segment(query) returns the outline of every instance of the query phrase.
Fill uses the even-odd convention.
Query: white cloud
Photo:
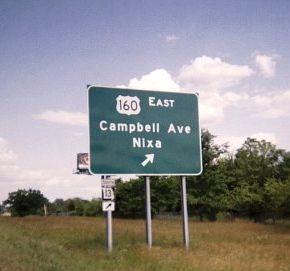
[[[224,117],[224,112],[225,108],[235,105],[248,98],[247,94],[243,93],[239,94],[231,91],[224,91],[225,86],[229,86],[237,83],[244,78],[249,76],[254,72],[246,66],[241,66],[229,64],[222,61],[218,58],[212,58],[205,56],[194,59],[191,65],[185,66],[181,68],[178,78],[180,82],[183,86],[188,86],[192,84],[195,79],[200,87],[200,116],[202,125],[214,122],[220,120]],[[140,77],[140,79],[134,78],[130,80],[128,86],[118,86],[121,87],[127,87],[135,89],[170,91],[178,91],[184,89],[173,78],[169,72],[164,69],[158,69]],[[198,88],[192,88],[192,92],[198,90]],[[209,87],[219,87],[216,89],[209,89]]]
[[[224,93],[221,93],[213,91],[212,92],[208,91],[209,92],[200,92],[200,113],[201,123],[204,125],[210,124],[223,119],[225,109],[231,107],[239,105],[249,99],[249,96],[245,93],[238,94],[234,92],[228,91]]]
[[[22,166],[16,165],[0,165],[0,202],[8,197],[8,193],[21,189],[27,189],[31,188],[40,190],[45,196],[52,200],[56,198],[63,198],[82,197],[88,199],[95,197],[100,197],[101,193],[100,188],[100,182],[96,182],[96,177],[81,175],[73,175],[71,171],[68,169],[64,172],[56,171],[52,172],[40,169],[33,169]]]
[[[176,78],[178,83],[169,72],[164,69],[158,69],[153,71],[138,78],[134,78],[130,80],[128,86],[120,86],[139,89],[153,90],[172,91],[185,90],[199,93],[200,101],[200,117],[202,126],[206,126],[222,120],[225,114],[225,110],[231,107],[242,107],[246,108],[250,106],[251,112],[258,112],[258,115],[264,118],[276,118],[290,115],[290,91],[278,92],[280,93],[252,96],[245,92],[241,92],[233,91],[228,88],[238,85],[245,79],[254,75],[255,73],[249,66],[232,64],[226,62],[219,58],[214,58],[207,56],[201,56],[192,60],[190,64],[185,65],[180,69]],[[271,63],[276,56],[267,58],[263,55],[256,55],[256,60],[260,59],[260,62]],[[270,70],[268,70],[268,75],[270,74]],[[261,63],[261,68],[264,66]]]
[[[176,35],[172,34],[171,35],[167,35],[165,38],[166,42],[174,42],[178,40],[179,39]]]
[[[164,69],[156,69],[148,74],[144,75],[139,79],[138,78],[134,78],[130,80],[128,86],[129,88],[138,89],[150,90],[169,91],[178,91],[180,90],[180,86],[175,82],[169,72],[168,72]]]
[[[22,189],[27,189],[31,188],[40,190],[43,194],[51,200],[58,198],[70,198],[79,196],[88,199],[101,196],[101,191],[100,182],[96,182],[96,177],[84,175],[76,175],[72,174],[72,170],[69,168],[54,169],[53,171],[28,167],[15,160],[16,154],[8,148],[8,143],[5,139],[0,138],[0,202],[8,198],[8,193]],[[8,163],[3,163],[2,158],[6,161],[3,161]]]
[[[100,197],[101,193],[100,186],[100,182],[96,182],[96,177],[91,176],[77,175],[72,174],[72,170],[69,168],[64,168],[51,170],[28,167],[16,160],[16,155],[9,147],[8,141],[0,137],[0,202],[8,198],[8,193],[21,189],[27,189],[31,188],[40,190],[43,194],[51,200],[58,198],[67,198],[80,196],[89,199],[95,197]]]
[[[94,198],[101,197],[101,182],[95,180],[98,180],[97,177],[85,175],[74,175],[69,172],[68,173],[55,175],[50,177],[42,184],[43,188],[41,190],[49,199],[53,200],[57,198],[69,198],[80,197],[86,199],[90,199]]]
[[[81,137],[85,135],[84,134],[83,132],[73,132],[73,136],[77,137]]]
[[[180,69],[178,77],[179,81],[183,85],[187,88],[192,88],[196,91],[211,90],[220,91],[228,87],[230,87],[240,83],[240,81],[253,75],[254,71],[250,67],[246,65],[234,65],[223,61],[219,58],[212,58],[208,56],[201,56],[193,59],[189,65],[185,65]]]
[[[42,170],[29,169],[22,166],[20,166],[16,164],[11,164],[9,165],[1,165],[0,168],[0,174],[2,178],[2,180],[4,179],[8,179],[12,182],[16,182],[21,184],[25,184],[26,182],[27,181],[34,182],[32,183],[44,180],[49,177],[48,173]]]
[[[275,134],[273,133],[269,133],[260,132],[253,134],[249,137],[254,138],[258,140],[265,140],[274,144],[277,144],[277,139]]]
[[[9,148],[9,144],[8,141],[3,138],[0,137],[0,161],[1,163],[6,162],[10,162],[16,160],[17,157],[15,153]]]
[[[277,144],[277,139],[275,133],[259,132],[250,135],[238,136],[219,136],[215,138],[215,142],[218,144],[228,143],[229,145],[229,151],[233,153],[238,149],[242,147],[243,143],[245,142],[248,137],[257,139],[258,140],[265,140],[274,144]]]
[[[47,110],[39,114],[35,115],[35,118],[39,120],[43,120],[54,123],[75,126],[86,126],[88,122],[86,114],[81,112],[72,112],[61,110],[57,110],[55,111],[51,110]]]
[[[199,111],[201,126],[218,121],[219,121],[224,117],[223,108],[214,106],[215,102],[214,101],[211,105],[211,101],[207,101],[205,102],[200,102]]]
[[[285,90],[287,91],[281,91],[281,92],[264,95],[258,95],[251,98],[251,102],[257,113],[258,111],[258,116],[262,117],[263,118],[274,119],[276,118],[290,116],[290,90]]]
[[[258,53],[255,57],[255,62],[260,74],[264,77],[269,78],[273,77],[275,75],[276,69],[276,56],[271,56],[259,54]]]

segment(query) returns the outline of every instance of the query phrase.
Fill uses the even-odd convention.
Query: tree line
[[[278,149],[275,145],[270,142],[249,137],[235,153],[229,153],[227,144],[215,144],[214,137],[208,130],[202,130],[203,173],[199,176],[187,177],[188,209],[190,215],[198,217],[201,221],[205,219],[215,221],[220,216],[231,218],[240,217],[250,218],[257,222],[272,219],[274,223],[278,218],[290,217],[290,153],[282,149]],[[94,199],[90,201],[77,198],[65,200],[58,199],[51,203],[38,191],[29,189],[10,193],[8,199],[3,202],[2,209],[8,209],[15,215],[42,214],[44,205],[48,206],[49,213],[56,215],[71,215],[94,216],[102,214],[101,199]],[[116,180],[116,211],[113,216],[131,218],[143,218],[145,214],[145,187],[143,178],[139,178],[126,182]],[[169,213],[179,214],[181,209],[180,180],[176,177],[151,177],[151,192],[152,216],[160,214]],[[24,204],[26,195],[29,195],[30,200]]]
[[[213,135],[207,130],[202,130],[203,173],[199,176],[187,177],[188,209],[190,215],[198,217],[201,221],[205,219],[216,221],[219,215],[230,218],[241,217],[250,218],[257,222],[272,219],[274,223],[277,218],[289,217],[290,213],[290,153],[282,149],[278,149],[275,145],[270,142],[248,137],[241,147],[234,154],[229,152],[227,144],[215,144]],[[151,199],[153,215],[169,212],[179,213],[181,209],[180,182],[179,178],[173,177],[151,177]],[[116,215],[127,217],[144,217],[144,183],[142,179],[137,179],[126,183],[118,182],[116,191],[117,209]]]
[[[15,192],[9,193],[8,199],[4,200],[2,207],[0,204],[0,211],[2,208],[2,212],[6,211],[10,212],[12,216],[19,216],[21,217],[31,215],[42,215],[71,216],[94,216],[102,214],[102,203],[101,199],[97,198],[90,200],[84,200],[80,198],[65,199],[57,199],[51,202],[38,190],[28,189],[30,190],[20,189]]]

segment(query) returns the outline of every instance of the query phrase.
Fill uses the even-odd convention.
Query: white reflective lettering
[[[149,97],[149,106],[155,106],[154,101],[155,101],[155,97]]]
[[[142,132],[143,130],[143,125],[142,124],[138,122],[137,125],[137,130],[138,132]]]
[[[155,140],[147,139],[143,137],[133,137],[133,142],[132,140],[133,146],[133,148],[162,148],[162,144],[160,140]]]
[[[109,129],[111,130],[109,131],[116,131],[116,124],[114,123],[110,123]]]
[[[119,123],[117,124],[118,130],[119,131],[126,131],[127,133],[128,129],[128,125],[125,123]]]
[[[164,107],[168,108],[169,107],[173,107],[174,105],[175,100],[171,99],[156,99],[156,97],[150,97],[148,98],[149,106],[152,107]]]
[[[133,147],[136,148],[136,147],[140,148],[141,146],[141,138],[135,138],[134,136],[133,141]]]
[[[168,133],[172,133],[170,132],[176,133],[176,131],[174,125],[171,123],[169,126]]]
[[[162,145],[160,140],[156,140],[155,147],[158,148],[162,148]]]
[[[136,125],[134,124],[129,124],[129,133],[135,132],[136,130]]]
[[[190,126],[186,126],[185,129],[185,133],[190,134],[191,132],[191,127]]]
[[[107,125],[107,121],[103,120],[104,121],[100,121],[99,126],[102,131],[106,131],[107,129],[107,127],[103,125]]]
[[[145,130],[146,132],[150,132],[151,131],[151,127],[148,123],[146,126],[145,124]]]

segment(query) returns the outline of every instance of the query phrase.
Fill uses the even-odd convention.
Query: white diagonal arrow
[[[146,159],[141,163],[144,168],[150,161],[153,165],[154,158],[154,154],[147,154],[145,155]]]

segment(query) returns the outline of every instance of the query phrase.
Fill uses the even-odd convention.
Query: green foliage
[[[284,187],[283,194],[285,199],[286,200],[282,202],[282,216],[285,217],[290,217],[290,176],[284,183]]]
[[[276,146],[271,143],[264,140],[259,141],[253,138],[248,138],[237,152],[234,163],[235,163],[234,172],[235,172],[236,184],[231,198],[232,208],[237,211],[240,215],[247,216],[254,219],[256,221],[262,221],[269,217],[271,217],[275,222],[276,217],[282,214],[282,204],[286,197],[283,192],[284,188],[283,182],[276,177],[279,176],[279,169],[283,168],[285,173],[281,174],[286,176],[285,166],[281,167],[284,161],[284,151],[276,148]]]
[[[48,200],[42,195],[42,193],[38,190],[28,189],[30,190],[17,190],[19,191],[9,193],[8,199],[3,202],[3,203],[11,212],[12,216],[17,216],[38,215],[42,215],[44,211],[43,210],[44,204],[48,204]]]
[[[273,144],[264,140],[258,140],[254,138],[248,138],[235,154],[229,154],[227,144],[218,144],[214,142],[215,137],[208,130],[203,129],[202,137],[203,173],[199,176],[187,178],[188,205],[189,214],[198,216],[200,220],[207,219],[211,221],[216,221],[218,212],[225,217],[231,217],[236,216],[245,217],[260,221],[270,218],[275,222],[277,218],[290,217],[290,152],[279,149]],[[14,216],[23,216],[31,214],[43,214],[43,204],[47,204],[49,214],[63,215],[94,216],[102,214],[101,199],[86,200],[75,198],[65,200],[57,199],[50,204],[39,191],[30,189],[10,193],[1,210],[9,209]],[[143,177],[128,182],[116,181],[116,211],[114,216],[130,218],[145,218],[145,182]],[[179,213],[181,208],[180,179],[175,177],[150,177],[151,195],[152,215],[167,213]]]
[[[271,143],[264,140],[259,141],[253,138],[247,138],[243,145],[237,152],[235,160],[236,172],[236,177],[240,183],[257,184],[261,187],[263,187],[267,179],[272,178],[278,175],[278,169],[280,164],[283,159],[283,151],[275,148],[277,147]]]
[[[102,204],[100,199],[92,199],[91,201],[85,200],[78,198],[74,198],[65,200],[61,199],[57,199],[52,203],[49,206],[49,212],[50,214],[63,215],[68,215],[87,216],[93,216],[100,215],[102,212]]]
[[[144,217],[145,213],[144,206],[145,200],[144,193],[145,195],[144,182],[142,179],[136,179],[129,182],[118,182],[116,186],[116,216],[123,217],[139,218]],[[155,209],[152,207],[153,214]]]
[[[189,214],[199,216],[200,220],[207,219],[215,221],[219,212],[232,215],[247,217],[258,221],[262,221],[268,218],[272,218],[274,222],[278,218],[290,215],[290,154],[282,150],[278,149],[271,143],[264,140],[259,140],[252,138],[247,138],[243,145],[237,151],[236,155],[230,155],[227,151],[227,144],[216,145],[214,141],[215,136],[211,134],[208,130],[202,130],[203,173],[199,176],[187,178],[188,204]],[[180,183],[177,178],[151,177],[151,194],[152,212],[153,216],[158,213],[169,212],[180,212]],[[144,179],[137,179],[126,183],[119,182],[117,186],[117,212],[118,216],[135,218],[140,217],[144,217],[144,193]]]
[[[225,154],[227,150],[227,144],[219,145],[214,143],[214,136],[207,130],[202,130],[202,145],[203,167],[203,172],[200,176],[188,178],[188,205],[190,213],[198,215],[201,221],[205,217],[213,221],[216,220],[217,213],[226,209],[227,201],[228,188],[226,184],[226,172],[224,172],[223,167],[219,167],[220,160],[223,154]]]
[[[0,204],[0,214],[4,212],[4,206]]]
[[[246,216],[250,218],[254,218],[256,222],[257,221],[260,221],[262,218],[264,202],[263,201],[263,196],[257,185],[253,185],[251,186],[245,184],[241,186],[236,188],[231,195],[232,203],[232,208],[238,212],[240,216]]]
[[[83,206],[83,215],[86,216],[97,216],[97,215],[102,213],[102,203],[100,199],[93,199],[93,200],[86,202]]]
[[[287,181],[290,177],[290,152],[287,152],[283,150],[281,150],[281,160],[277,167],[277,179],[284,180],[282,181]]]
[[[264,199],[264,203],[265,213],[272,218],[275,223],[276,218],[282,216],[284,210],[283,209],[283,203],[285,203],[287,199],[287,184],[282,182],[275,179],[270,179],[266,182],[263,193]]]
[[[154,207],[154,214],[160,213],[173,212],[179,212],[181,207],[180,202],[180,183],[177,179],[176,177],[163,177],[159,178],[151,178],[151,198],[152,204]]]
[[[129,182],[118,182],[116,189],[116,215],[120,217],[141,218],[145,217],[145,183],[144,178],[138,178],[140,179],[132,180]],[[159,213],[174,212],[180,211],[180,185],[178,181],[174,177],[166,178],[151,177],[150,180],[151,205],[152,214],[153,216]]]

